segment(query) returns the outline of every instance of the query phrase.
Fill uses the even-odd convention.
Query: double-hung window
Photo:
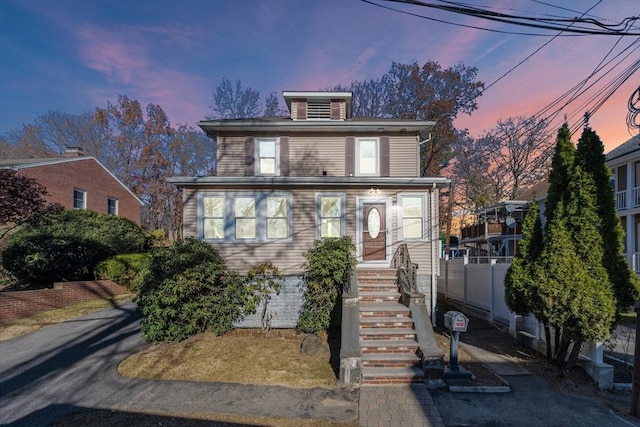
[[[203,197],[203,235],[204,239],[215,239],[217,240],[224,239],[224,206],[225,200],[224,196]]]
[[[425,232],[424,228],[425,218],[425,197],[422,195],[399,195],[398,204],[400,208],[399,223],[400,240],[416,240],[425,238]]]
[[[260,138],[256,140],[256,171],[257,175],[268,175],[277,176],[280,174],[279,167],[279,146],[277,138]]]
[[[78,189],[74,189],[73,192],[73,208],[76,209],[86,209],[86,191]]]
[[[378,138],[358,138],[356,141],[356,175],[361,176],[380,176],[379,161],[379,142]]]
[[[344,194],[317,194],[316,197],[317,236],[322,239],[323,238],[340,237],[345,235],[345,201],[346,199]]]
[[[234,205],[235,239],[256,239],[256,201],[255,197],[236,197],[234,200]]]
[[[286,197],[280,196],[275,197],[267,197],[266,229],[266,235],[267,239],[282,239],[288,237],[288,202]]]
[[[113,215],[117,215],[118,213],[118,199],[110,197],[107,200],[107,213]]]

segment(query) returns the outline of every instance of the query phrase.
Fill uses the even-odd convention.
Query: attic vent
[[[331,119],[331,103],[328,101],[321,101],[307,100],[307,119]]]

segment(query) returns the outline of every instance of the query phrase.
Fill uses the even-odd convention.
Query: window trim
[[[73,197],[72,201],[74,210],[86,210],[87,208],[87,194],[86,190],[82,190],[74,187],[73,192]],[[76,204],[76,200],[78,200],[78,199],[75,194],[81,194],[82,196],[82,206],[77,208]]]
[[[250,243],[279,242],[289,242],[293,241],[293,194],[289,192],[276,191],[272,192],[258,192],[254,191],[244,192],[208,192],[199,192],[197,198],[197,211],[196,216],[197,220],[196,235],[198,239],[209,242]],[[235,199],[239,197],[254,198],[255,202],[255,211],[256,231],[255,238],[235,238]],[[269,197],[285,197],[287,205],[287,237],[283,238],[267,238],[267,203]],[[211,197],[223,197],[223,231],[224,236],[222,239],[204,238],[204,199]]]
[[[280,165],[280,137],[256,137],[255,140],[255,148],[254,146],[255,159],[254,163],[255,167],[255,176],[280,176],[281,172]],[[262,173],[260,167],[260,161],[262,157],[260,155],[260,146],[261,142],[267,142],[269,141],[273,141],[275,145],[275,155],[274,159],[275,163],[275,170],[273,174],[269,173]],[[269,159],[273,157],[271,157],[264,157]]]
[[[381,167],[380,163],[381,159],[380,137],[359,137],[355,139],[355,176],[373,176],[378,177],[381,173]],[[360,171],[361,155],[361,142],[365,141],[373,141],[375,144],[375,172],[371,173],[363,173]]]
[[[398,232],[397,235],[398,241],[422,241],[427,240],[428,234],[426,225],[428,212],[427,199],[426,195],[422,193],[402,192],[397,194],[397,228]],[[402,199],[405,198],[420,198],[422,201],[422,237],[404,237],[403,232],[403,220],[404,220]]]
[[[340,237],[346,236],[346,193],[330,192],[319,192],[315,194],[316,232],[316,239],[321,240],[328,237],[322,237],[322,227],[321,204],[322,198],[327,198],[331,197],[336,198],[340,198]]]

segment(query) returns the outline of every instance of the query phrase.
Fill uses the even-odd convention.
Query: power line
[[[621,22],[614,24],[606,24],[597,19],[591,18],[562,17],[560,18],[542,18],[530,16],[524,16],[495,12],[477,7],[469,7],[456,3],[444,0],[440,0],[444,4],[438,4],[430,3],[418,0],[385,0],[388,2],[399,3],[445,11],[474,17],[497,22],[545,30],[562,30],[563,27],[557,25],[570,23],[577,24],[586,24],[600,28],[595,29],[584,26],[573,25],[567,32],[586,35],[615,35],[640,36],[640,31],[636,33],[630,31],[636,21],[640,20],[640,16],[625,17]],[[374,4],[367,0],[362,0],[372,4]],[[426,17],[422,16],[423,18],[430,19]]]

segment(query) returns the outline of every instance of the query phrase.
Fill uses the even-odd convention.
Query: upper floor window
[[[256,139],[256,175],[279,175],[279,159],[278,150],[279,146],[277,138]]]
[[[372,176],[389,177],[391,169],[390,154],[390,138],[386,136],[378,137],[346,137],[345,146],[345,176]]]
[[[76,209],[86,209],[86,191],[77,189],[73,189],[73,208]]]
[[[425,199],[423,195],[400,195],[398,200],[399,210],[399,228],[400,240],[422,239],[425,237],[424,233],[425,211]]]
[[[379,159],[378,138],[359,138],[356,142],[356,167],[357,175],[362,176],[379,176]]]
[[[289,136],[281,136],[279,137],[245,137],[244,150],[244,176],[289,176]]]
[[[317,237],[322,238],[340,237],[344,235],[346,226],[345,221],[345,194],[316,194]]]
[[[109,197],[107,200],[107,213],[113,215],[117,215],[118,213],[118,199]]]

